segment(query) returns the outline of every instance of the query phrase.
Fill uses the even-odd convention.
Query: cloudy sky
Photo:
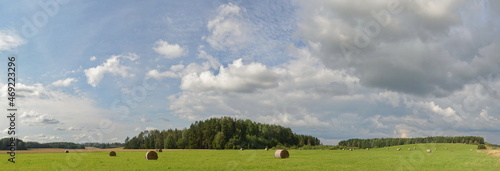
[[[119,1],[41,0],[36,3],[25,1],[1,1],[0,6],[0,53],[3,63],[0,97],[7,99],[7,55],[17,55],[17,136],[25,141],[122,142],[128,136],[132,137],[144,130],[188,127],[193,121],[216,117],[226,116],[291,127],[295,132],[319,137],[324,144],[335,144],[340,140],[352,138],[446,136],[472,135],[485,137],[488,142],[500,144],[500,16],[500,2],[491,0],[393,1],[314,0],[310,1],[287,0],[251,1],[234,0],[196,1]],[[0,122],[1,136],[7,136],[8,120],[4,117]],[[6,111],[7,103],[5,99],[0,109]]]

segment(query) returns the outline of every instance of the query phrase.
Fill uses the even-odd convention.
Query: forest
[[[409,138],[385,138],[363,139],[355,139],[343,140],[338,143],[339,146],[351,147],[355,147],[363,149],[366,148],[376,148],[393,146],[409,144],[430,143],[461,143],[478,145],[479,144],[485,144],[484,138],[476,136],[456,136],[452,137],[440,136],[435,136],[433,137]]]
[[[244,148],[248,149],[271,148],[276,146],[295,147],[301,147],[305,145],[313,146],[321,144],[319,139],[315,137],[306,135],[300,135],[293,133],[291,129],[276,125],[264,124],[258,123],[248,120],[235,119],[230,117],[223,117],[208,119],[204,121],[197,121],[188,128],[180,130],[176,129],[144,131],[131,138],[127,137],[125,141],[125,149],[215,149],[235,149]]]
[[[16,139],[16,150],[26,150],[29,148],[54,148],[75,149],[83,149],[86,147],[94,147],[103,149],[108,148],[122,147],[125,145],[122,143],[94,143],[86,142],[88,143],[79,144],[71,142],[49,142],[45,143],[33,142],[25,142],[20,139]],[[10,138],[2,138],[4,139],[0,139],[0,146],[1,144],[0,150],[9,150]]]

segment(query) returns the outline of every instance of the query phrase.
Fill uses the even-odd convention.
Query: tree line
[[[112,143],[102,143],[92,142],[89,142],[81,144],[82,145],[85,147],[94,147],[102,149],[115,148],[120,147],[124,147],[124,143],[120,143],[116,142]]]
[[[176,129],[143,131],[132,138],[127,137],[125,141],[125,149],[160,149],[164,148],[169,149],[236,149],[243,148],[254,149],[279,146],[291,147],[293,146],[300,147],[307,145],[313,146],[321,144],[319,139],[315,137],[306,135],[300,135],[293,133],[291,129],[276,125],[264,124],[258,123],[248,120],[235,119],[230,117],[223,117],[219,118],[211,118],[204,121],[197,121],[188,128],[180,130]]]
[[[54,148],[75,149],[83,149],[86,147],[94,147],[103,149],[107,148],[111,148],[122,147],[125,145],[122,143],[91,143],[91,142],[80,144],[75,143],[71,142],[50,142],[46,143],[32,142],[25,142],[20,139],[16,139],[16,150],[26,150],[29,148]],[[0,150],[10,150],[10,142],[11,144],[10,138],[2,138],[4,139],[0,139],[0,146],[1,144]]]
[[[452,137],[438,136],[432,137],[408,138],[385,138],[363,139],[355,139],[343,140],[338,143],[339,146],[351,147],[355,147],[363,149],[366,148],[376,148],[393,146],[409,144],[428,143],[461,143],[478,145],[479,144],[484,144],[485,142],[483,137],[473,136],[456,136]]]

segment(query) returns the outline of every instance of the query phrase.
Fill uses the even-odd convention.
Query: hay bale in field
[[[276,150],[275,153],[275,158],[280,158],[284,159],[285,158],[289,158],[289,153],[288,151],[283,149],[284,150]]]
[[[469,150],[472,151],[472,149]]]
[[[241,151],[245,150],[243,149],[245,148],[240,148]]]
[[[109,156],[116,156],[116,152],[115,151],[111,151],[109,154]]]
[[[452,149],[449,151],[454,152],[455,152],[455,149]]]
[[[149,160],[157,160],[158,158],[158,154],[154,151],[148,151],[145,156],[146,159]]]
[[[408,151],[412,150],[410,149],[412,148],[408,148]]]
[[[69,151],[67,150],[65,150],[65,153],[69,153]]]
[[[162,149],[158,149],[155,151],[159,152],[162,152]]]
[[[349,151],[352,151],[352,149],[349,149]]]
[[[427,153],[431,153],[432,152],[431,149],[427,149],[427,151],[426,149]]]
[[[265,147],[265,151],[268,151],[270,149],[266,148]]]
[[[413,148],[416,149],[416,147]]]
[[[369,148],[366,148],[366,150],[369,150]]]
[[[402,148],[397,148],[397,151],[400,151],[401,149]]]
[[[448,150],[448,148],[445,148],[445,150]]]

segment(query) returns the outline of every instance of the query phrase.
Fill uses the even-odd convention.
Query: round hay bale
[[[115,151],[111,151],[109,154],[109,156],[116,156],[116,152]]]
[[[266,148],[265,147],[265,151],[268,151],[270,149]]]
[[[149,160],[157,160],[158,158],[158,154],[154,151],[148,151],[145,156],[146,159]]]
[[[472,149],[469,150],[472,151]]]
[[[431,153],[432,152],[431,149],[427,149],[427,151],[426,149],[427,153]]]
[[[397,151],[400,151],[401,149],[402,148],[397,148]]]
[[[240,148],[240,151],[243,151],[244,149],[245,148]]]
[[[412,148],[408,148],[408,151],[412,150],[410,149]]]
[[[366,150],[369,150],[369,148],[366,148]]]
[[[158,149],[155,151],[159,152],[162,152],[162,149]]]
[[[352,149],[349,149],[349,151],[352,151]]]
[[[416,147],[413,148],[416,149]]]
[[[69,153],[69,151],[67,150],[65,150],[65,153]]]
[[[445,150],[448,150],[448,148],[445,148]]]
[[[275,153],[275,158],[279,158],[283,159],[285,158],[289,158],[289,152],[286,150],[276,150]]]

